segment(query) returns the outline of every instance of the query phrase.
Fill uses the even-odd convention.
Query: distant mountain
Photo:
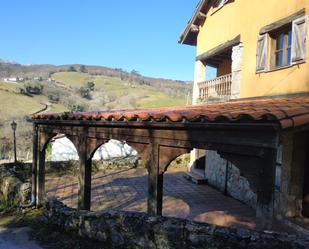
[[[19,64],[14,61],[9,60],[5,60],[0,58],[0,63],[7,64]]]

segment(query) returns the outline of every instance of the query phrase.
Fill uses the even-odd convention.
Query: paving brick
[[[255,211],[249,207],[229,197],[223,195],[216,190],[206,185],[196,185],[190,182],[183,177],[185,169],[179,168],[171,168],[164,174],[164,182],[163,215],[175,217],[191,219],[197,221],[211,223],[224,226],[237,226],[251,228],[255,228]],[[142,169],[130,169],[128,170],[115,170],[95,173],[92,177],[92,198],[91,209],[94,211],[111,209],[142,212],[146,212],[147,208],[147,194],[148,184],[147,171]],[[46,176],[46,188],[48,196],[54,196],[69,206],[73,207],[77,207],[77,200],[78,182],[77,177],[68,176],[56,177],[50,177]]]

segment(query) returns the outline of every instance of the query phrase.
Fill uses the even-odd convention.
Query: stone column
[[[241,43],[238,45],[233,47],[232,50],[232,76],[231,95],[231,99],[236,99],[240,97],[240,92],[241,76],[241,72],[243,56],[243,47],[244,47],[242,43]]]
[[[198,83],[205,81],[206,77],[206,65],[201,61],[199,60],[195,62],[194,81],[193,88],[193,92],[192,97],[193,95],[192,104],[195,105],[198,103],[199,93]],[[194,166],[195,161],[198,159],[198,153],[196,149],[193,149],[190,153],[190,162],[188,166],[188,170],[191,171],[191,170]]]
[[[288,217],[293,217],[297,216],[301,214],[303,196],[304,176],[304,171],[306,160],[306,141],[307,137],[303,133],[295,134],[289,133],[281,136],[282,144],[282,172],[281,185],[280,202],[281,212],[283,216]]]
[[[163,189],[163,173],[159,173],[159,147],[157,144],[153,144],[152,147],[152,152],[149,156],[149,159],[147,163],[148,173],[148,204],[147,202],[148,208],[148,214],[151,215],[162,215],[162,211]]]
[[[196,61],[195,64],[194,78],[193,91],[193,95],[192,93],[193,98],[192,101],[193,105],[197,104],[197,101],[199,97],[199,91],[198,86],[197,84],[201,82],[205,81],[206,71],[206,65],[201,61]]]

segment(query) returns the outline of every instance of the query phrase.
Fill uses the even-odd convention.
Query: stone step
[[[185,179],[186,179],[198,185],[208,184],[207,183],[207,179],[206,179],[203,177],[195,173],[191,172],[188,172],[183,175]]]

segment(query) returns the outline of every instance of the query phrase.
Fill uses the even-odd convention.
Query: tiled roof
[[[38,114],[33,116],[33,120],[88,120],[120,122],[123,121],[166,122],[192,122],[209,123],[213,122],[228,123],[247,123],[270,122],[279,124],[282,129],[291,128],[309,124],[309,96],[297,96],[299,97],[265,98],[239,100],[221,103],[215,103],[192,106],[162,108],[134,110],[100,111],[96,112],[70,113]]]

